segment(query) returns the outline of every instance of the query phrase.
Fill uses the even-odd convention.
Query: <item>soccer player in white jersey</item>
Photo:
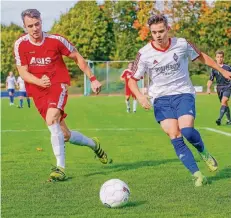
[[[17,79],[17,85],[19,89],[19,104],[18,108],[23,108],[23,99],[24,97],[27,98],[28,109],[29,107],[30,109],[30,99],[27,95],[24,81],[21,77],[20,75]]]
[[[15,88],[17,84],[16,81],[15,77],[13,73],[14,72],[9,72],[9,74],[6,79],[6,88],[8,92],[9,96],[10,104],[10,106],[14,105],[14,98]]]
[[[167,18],[163,15],[153,15],[148,21],[149,26],[153,40],[145,46],[139,50],[133,69],[133,75],[129,81],[129,86],[132,91],[143,108],[150,109],[151,105],[147,97],[142,94],[139,90],[136,81],[143,77],[145,72],[149,75],[151,82],[149,90],[149,95],[152,99],[155,117],[160,124],[163,130],[169,137],[177,155],[187,169],[191,172],[195,179],[195,187],[202,186],[207,183],[206,177],[200,172],[192,153],[185,143],[183,137],[189,141],[197,150],[211,171],[216,171],[218,167],[217,161],[212,156],[206,149],[199,132],[194,127],[194,120],[196,115],[195,108],[195,91],[190,79],[188,69],[188,59],[194,60],[198,59],[203,63],[221,72],[226,78],[231,79],[231,74],[220,67],[208,56],[197,49],[184,38],[170,38],[168,35],[169,28]]]

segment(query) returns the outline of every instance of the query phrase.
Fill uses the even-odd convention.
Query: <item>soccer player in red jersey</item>
[[[17,68],[21,77],[25,81],[26,89],[30,97],[32,97],[36,107],[46,123],[51,134],[51,142],[54,154],[56,158],[57,164],[52,170],[48,181],[62,181],[67,178],[64,171],[65,167],[65,142],[69,142],[72,144],[90,147],[95,153],[99,159],[104,164],[111,163],[112,160],[107,157],[107,155],[100,146],[100,141],[96,138],[88,138],[79,132],[70,130],[65,123],[64,119],[67,115],[64,111],[68,96],[67,89],[70,84],[70,79],[68,71],[62,57],[63,55],[68,57],[73,60],[86,75],[87,75],[91,82],[91,88],[97,95],[101,89],[101,84],[92,73],[86,62],[74,46],[65,38],[56,34],[49,34],[42,31],[42,22],[40,12],[35,9],[26,9],[21,15],[24,25],[24,27],[27,33],[17,39],[14,45],[14,52]]]
[[[131,77],[133,74],[132,70],[133,64],[133,62],[129,62],[128,67],[129,68],[125,69],[120,77],[121,80],[125,82],[125,101],[127,109],[127,112],[130,113],[130,96],[132,96],[133,100],[133,110],[134,114],[136,112],[137,104],[136,96],[132,93],[128,85],[128,82]]]

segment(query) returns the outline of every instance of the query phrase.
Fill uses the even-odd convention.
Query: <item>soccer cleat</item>
[[[203,152],[199,152],[200,155],[208,167],[211,172],[213,172],[217,170],[218,168],[218,164],[216,160],[208,151],[204,149],[204,151]]]
[[[95,142],[96,146],[95,151],[94,151],[96,155],[101,162],[101,163],[106,164],[110,164],[114,161],[112,159],[108,159],[107,155],[104,151],[100,146],[100,142],[99,142],[98,138],[94,137],[91,139]]]
[[[226,123],[226,125],[231,125],[231,120],[228,120]]]
[[[52,167],[49,179],[48,178],[48,182],[64,181],[67,179],[67,178],[64,172],[64,169],[60,167],[54,167],[56,166]]]
[[[221,120],[219,118],[217,121],[216,119],[216,123],[219,127],[221,124]]]
[[[133,112],[134,113],[136,113],[135,109]]]
[[[130,113],[130,108],[128,108],[127,111],[127,113]]]
[[[208,184],[208,181],[206,177],[202,175],[203,174],[199,171],[198,171],[193,174],[194,180],[193,178],[195,187],[200,187],[205,185]]]

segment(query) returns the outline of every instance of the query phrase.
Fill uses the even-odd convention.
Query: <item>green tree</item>
[[[137,13],[138,5],[137,1],[106,1],[104,5],[104,10],[106,15],[112,17],[113,26],[114,40],[115,42],[110,57],[111,60],[134,60],[138,50],[144,43],[139,36],[138,29],[134,25],[134,23],[137,19]]]
[[[22,28],[17,25],[12,23],[8,26],[4,25],[1,25],[1,80],[4,81],[9,71],[13,71],[16,72],[15,60],[13,54],[13,49],[14,43],[20,35],[22,35],[24,31],[23,30]]]
[[[219,49],[220,49],[224,50],[225,54],[225,58],[227,63],[231,64],[231,9],[231,2],[225,1],[215,1],[213,5],[204,9],[204,12],[200,17],[198,21],[199,27],[200,41],[202,45],[206,45],[208,49],[208,53],[212,56],[214,56],[215,51]]]
[[[68,13],[61,15],[61,16],[58,22],[57,20],[51,30],[52,33],[57,33],[62,35],[66,37],[73,43],[81,54],[85,59],[96,60],[108,60],[110,52],[112,47],[113,41],[113,34],[110,23],[108,19],[104,14],[102,6],[98,5],[95,1],[79,1]],[[73,61],[68,61],[67,59],[67,64],[70,71],[74,73],[80,72],[77,70]]]

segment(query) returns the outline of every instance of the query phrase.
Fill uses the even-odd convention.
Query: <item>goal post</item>
[[[124,82],[120,80],[120,77],[122,73],[126,68],[127,70],[128,63],[131,61],[94,61],[88,60],[87,62],[89,67],[91,68],[92,72],[96,77],[102,85],[101,94],[111,94],[111,95],[115,94],[115,95],[124,93]],[[84,75],[84,96],[88,96],[92,93],[90,81],[86,75]],[[138,81],[138,86],[141,90],[143,93],[146,89],[144,88],[145,84],[145,80],[141,79],[143,80]]]

